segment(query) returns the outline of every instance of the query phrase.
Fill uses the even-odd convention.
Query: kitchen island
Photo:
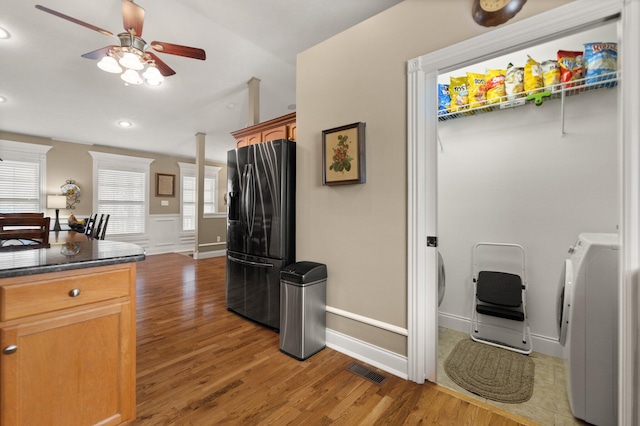
[[[6,426],[36,424],[67,425],[112,425],[127,424],[135,420],[135,349],[135,297],[136,263],[145,259],[143,248],[133,244],[102,240],[87,241],[54,243],[48,248],[34,249],[0,250],[0,389],[0,425]]]

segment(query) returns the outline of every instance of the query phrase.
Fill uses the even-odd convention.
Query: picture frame
[[[327,186],[334,185],[357,184],[362,184],[366,182],[365,141],[365,133],[366,123],[362,122],[358,122],[322,131],[322,184]]]
[[[175,197],[175,174],[170,174],[156,173],[156,196],[161,197]]]

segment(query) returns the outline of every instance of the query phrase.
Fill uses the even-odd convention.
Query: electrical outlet
[[[167,206],[169,205],[169,201],[167,200],[161,200],[161,206]]]
[[[221,237],[219,236],[217,236],[217,242],[220,242],[221,241]]]

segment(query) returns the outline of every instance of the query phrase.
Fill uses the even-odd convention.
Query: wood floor
[[[529,421],[431,383],[421,385],[401,379],[379,370],[373,370],[390,378],[380,386],[345,370],[353,359],[328,347],[305,361],[298,361],[279,351],[279,335],[228,312],[225,306],[225,257],[198,260],[179,254],[149,255],[145,261],[138,263],[137,284],[137,418],[135,425],[326,425],[330,424],[345,425],[532,425]]]

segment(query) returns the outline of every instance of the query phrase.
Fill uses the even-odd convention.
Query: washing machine
[[[583,233],[569,250],[570,256],[565,260],[560,280],[558,303],[559,342],[564,346],[568,396],[573,415],[592,424],[604,426],[617,424],[618,320],[618,286],[619,238],[617,234]]]

